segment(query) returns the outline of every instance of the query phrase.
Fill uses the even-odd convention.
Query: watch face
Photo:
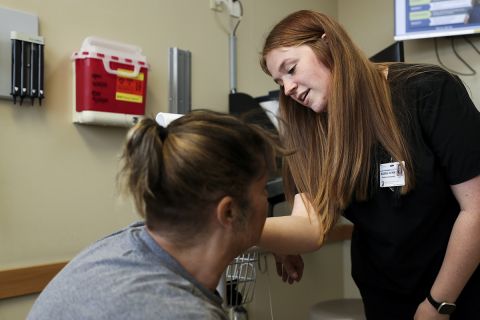
[[[441,303],[440,307],[438,308],[438,312],[441,314],[445,314],[449,315],[453,313],[455,310],[456,306],[455,304],[447,303]]]

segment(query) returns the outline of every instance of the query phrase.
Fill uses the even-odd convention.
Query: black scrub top
[[[451,190],[450,186],[470,180],[480,174],[480,113],[473,104],[464,86],[459,79],[440,69],[409,77],[401,75],[402,69],[411,66],[404,64],[394,64],[389,67],[389,81],[392,94],[392,101],[400,123],[406,135],[413,161],[413,168],[416,180],[414,189],[406,195],[400,195],[398,188],[380,188],[378,178],[378,165],[392,161],[386,153],[376,150],[375,155],[377,161],[372,167],[372,176],[376,177],[372,183],[369,200],[360,202],[355,201],[345,210],[344,216],[354,223],[351,248],[352,262],[352,275],[359,288],[366,287],[380,292],[414,296],[419,302],[425,298],[431,287],[441,266],[453,225],[460,211],[460,207]],[[479,268],[470,280],[475,288],[477,296],[480,296]]]

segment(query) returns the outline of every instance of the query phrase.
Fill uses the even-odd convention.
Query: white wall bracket
[[[214,11],[220,12],[223,11],[222,7],[225,7],[228,11],[230,15],[231,16],[235,18],[241,18],[242,12],[240,4],[238,0],[209,0],[210,2],[210,8]]]

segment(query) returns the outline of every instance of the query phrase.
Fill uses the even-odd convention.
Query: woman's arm
[[[307,199],[299,194],[294,197],[294,204],[292,210],[292,214],[288,216],[275,217],[267,218],[265,225],[259,244],[260,248],[279,254],[300,254],[314,251],[320,248],[324,242],[325,236],[322,230],[318,216],[314,211]]]
[[[452,230],[445,257],[440,270],[434,283],[431,289],[431,295],[436,301],[455,302],[464,287],[473,273],[479,265],[480,261],[480,176],[462,183],[451,186],[453,192],[460,206],[461,210]],[[424,301],[419,307],[417,311],[417,315],[422,311],[435,311],[430,305],[428,301]],[[424,319],[420,317],[414,319]]]

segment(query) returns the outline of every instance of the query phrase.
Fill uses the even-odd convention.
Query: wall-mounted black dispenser
[[[11,75],[11,94],[15,105],[18,99],[21,106],[25,98],[30,99],[32,106],[37,97],[41,106],[41,100],[45,97],[44,86],[44,41],[42,36],[34,36],[12,31],[10,35],[12,52]]]

